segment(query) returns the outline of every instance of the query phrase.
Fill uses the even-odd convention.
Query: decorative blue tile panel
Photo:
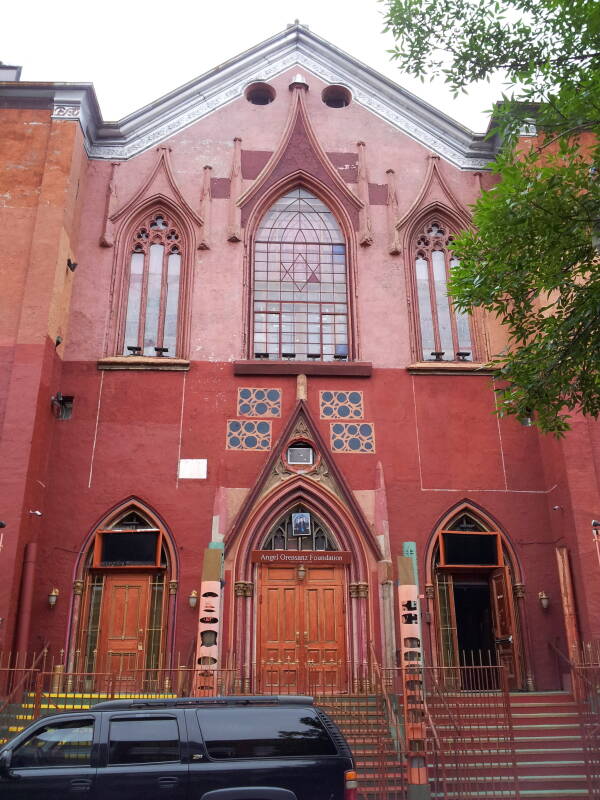
[[[227,420],[227,449],[236,450],[269,450],[271,446],[271,422],[263,420],[258,421],[238,420]]]
[[[338,423],[330,424],[331,449],[335,452],[342,453],[375,453],[375,436],[373,423]]]
[[[237,412],[239,416],[256,417],[279,417],[281,414],[281,390],[276,388],[244,388],[238,388],[238,395]]]
[[[363,416],[363,391],[320,391],[320,415],[322,419],[361,419]]]

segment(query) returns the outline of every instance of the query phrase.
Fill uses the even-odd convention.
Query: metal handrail
[[[0,714],[4,712],[8,706],[12,703],[16,694],[21,691],[29,676],[38,671],[38,665],[41,660],[47,658],[49,642],[45,642],[40,652],[37,657],[28,669],[24,673],[20,681],[15,685],[7,696],[6,700],[3,705],[0,706]]]
[[[405,752],[407,748],[402,723],[393,704],[383,676],[382,670],[377,660],[372,642],[370,645],[370,653],[371,665],[377,678],[381,692],[387,711],[388,719],[395,729],[395,737],[392,730],[392,737],[400,753]]]
[[[577,664],[551,642],[548,642],[548,646],[561,658],[568,664],[572,673],[583,683],[587,685],[592,694],[596,694],[599,688],[596,684],[589,680],[584,673],[582,666]],[[600,720],[589,732],[594,736],[600,729]],[[579,687],[573,681],[577,694],[579,694]],[[576,697],[577,701],[581,703],[581,697]]]

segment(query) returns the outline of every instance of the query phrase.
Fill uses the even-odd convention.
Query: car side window
[[[137,718],[113,718],[110,722],[109,745],[109,754],[108,763],[112,765],[119,764],[127,764],[173,762],[180,761],[180,744],[177,720],[173,718]]]
[[[37,729],[22,743],[15,748],[12,755],[11,768],[83,766],[91,764],[91,756],[94,724],[92,719],[80,719],[45,725]]]
[[[240,709],[236,708],[206,708],[197,711],[203,737],[209,756],[214,759],[225,759],[336,755],[338,751],[319,718],[309,709],[282,708],[275,711],[271,708]]]

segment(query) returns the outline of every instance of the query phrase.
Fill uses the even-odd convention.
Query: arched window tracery
[[[141,223],[134,228],[127,246],[127,263],[124,293],[124,317],[119,347],[119,351],[124,355],[134,355],[172,357],[179,355],[180,339],[178,332],[180,324],[180,284],[185,243],[179,227],[167,212],[154,210],[151,214],[147,214]]]
[[[264,541],[262,548],[264,550],[330,551],[339,549],[333,537],[317,517],[299,504],[281,518],[271,530]]]
[[[415,277],[419,325],[419,347],[418,358],[425,360],[453,361],[458,360],[468,361],[477,360],[471,328],[469,315],[455,309],[447,293],[447,284],[452,269],[459,263],[452,251],[453,236],[451,227],[438,215],[432,217],[417,231],[414,238],[414,255]]]
[[[260,221],[254,240],[253,283],[253,335],[252,354],[257,358],[333,361],[349,359],[348,288],[346,243],[340,226],[333,213],[320,199],[303,187],[296,187],[275,201]]]

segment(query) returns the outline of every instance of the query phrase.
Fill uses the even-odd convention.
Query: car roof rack
[[[159,709],[169,707],[219,706],[226,705],[236,706],[253,705],[314,705],[313,697],[301,695],[268,695],[258,696],[243,695],[237,696],[188,697],[149,699],[138,698],[104,701],[94,705],[92,709],[106,710],[121,709]]]

